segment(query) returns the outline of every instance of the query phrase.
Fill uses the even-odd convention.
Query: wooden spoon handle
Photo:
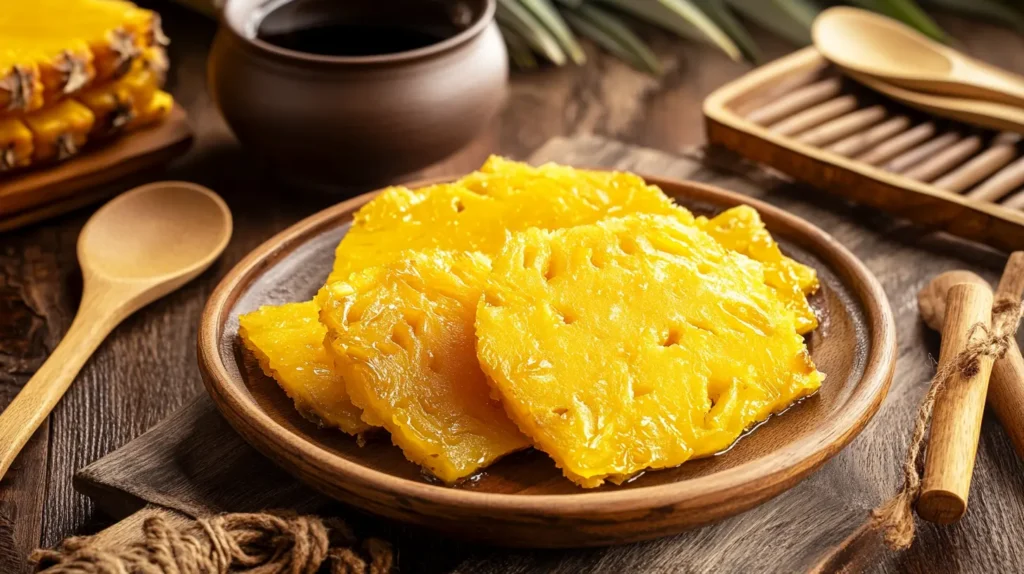
[[[107,335],[120,321],[122,317],[91,304],[93,298],[84,296],[79,311],[65,336],[46,361],[24,386],[0,416],[0,480],[4,476],[14,460],[31,437],[62,397],[84,364]]]
[[[954,371],[936,397],[932,419],[922,486],[917,505],[917,512],[924,520],[944,524],[955,522],[965,513],[988,387],[993,362],[991,357],[981,356],[977,371],[970,377]],[[972,326],[978,323],[990,326],[993,295],[989,286],[964,283],[953,286],[948,293],[939,364],[940,371],[965,350],[971,341],[969,337]]]

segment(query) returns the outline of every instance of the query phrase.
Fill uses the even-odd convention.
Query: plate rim
[[[268,239],[238,262],[220,281],[203,308],[198,331],[197,355],[204,386],[222,415],[245,440],[270,459],[294,473],[290,467],[297,459],[325,474],[323,480],[363,497],[366,490],[401,499],[414,499],[471,512],[560,517],[642,511],[660,507],[699,509],[723,500],[732,501],[733,511],[719,512],[707,522],[746,510],[779,494],[822,466],[857,436],[877,412],[887,394],[896,366],[896,330],[893,314],[882,286],[861,261],[830,235],[808,221],[758,199],[705,183],[639,174],[647,182],[660,187],[671,197],[681,196],[722,206],[745,204],[756,208],[771,229],[771,222],[789,227],[792,233],[779,233],[779,237],[805,236],[822,248],[809,250],[829,262],[829,267],[853,290],[867,318],[869,346],[863,374],[845,405],[858,407],[843,409],[829,424],[760,458],[708,475],[670,483],[618,490],[549,494],[504,494],[446,487],[394,476],[330,453],[312,441],[302,439],[275,421],[233,383],[220,358],[220,340],[229,312],[241,294],[266,269],[306,241],[339,224],[386,187],[362,194],[310,215]],[[284,448],[290,461],[284,465],[278,458],[282,454],[251,439],[250,429],[266,437],[278,449]],[[455,179],[451,176],[427,179],[405,184],[410,189]],[[348,501],[365,508],[361,501]]]

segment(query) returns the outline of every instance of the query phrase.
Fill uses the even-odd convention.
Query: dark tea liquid
[[[293,0],[277,7],[263,18],[256,29],[256,38],[286,49],[313,54],[331,56],[366,56],[392,54],[419,49],[438,43],[458,33],[461,28],[453,23],[443,2],[426,0],[393,3],[407,6],[387,9],[374,9],[365,7],[377,1],[387,6],[388,0],[355,1],[349,0]]]

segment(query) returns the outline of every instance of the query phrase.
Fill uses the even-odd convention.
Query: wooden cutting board
[[[865,432],[821,470],[782,495],[744,514],[670,538],[617,547],[564,551],[503,550],[472,545],[360,514],[317,495],[264,459],[235,434],[204,395],[149,432],[75,474],[75,488],[94,499],[100,509],[116,517],[131,517],[111,530],[117,537],[138,532],[139,511],[183,517],[226,511],[244,511],[286,507],[309,512],[347,515],[361,532],[383,536],[395,543],[401,572],[527,573],[558,572],[794,572],[807,570],[862,522],[868,510],[894,491],[917,405],[933,372],[939,338],[925,329],[917,314],[915,292],[935,274],[953,268],[969,268],[994,281],[1004,256],[963,242],[924,231],[865,208],[859,208],[781,179],[722,151],[691,151],[679,156],[589,137],[550,142],[530,159],[534,162],[553,161],[578,165],[603,166],[710,183],[768,201],[815,223],[859,255],[884,285],[896,316],[900,350],[896,376],[885,404]],[[992,572],[1016,570],[1024,553],[1024,468],[994,417],[986,416],[967,516],[957,524],[944,528],[922,523],[915,547],[900,556],[876,549],[863,569],[880,572]]]

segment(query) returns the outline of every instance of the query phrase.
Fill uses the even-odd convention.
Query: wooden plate
[[[744,202],[756,208],[788,254],[818,269],[823,289],[811,299],[821,318],[821,327],[808,338],[812,356],[827,378],[820,392],[760,426],[724,454],[671,469],[649,472],[627,484],[584,490],[567,481],[545,454],[531,450],[506,457],[475,479],[455,488],[432,484],[392,446],[386,434],[361,447],[339,431],[321,430],[301,417],[284,394],[243,351],[237,335],[238,315],[263,305],[311,299],[331,268],[334,249],[358,208],[375,195],[363,195],[316,214],[273,237],[239,263],[214,291],[202,315],[198,343],[199,364],[208,391],[224,416],[249,443],[302,480],[330,496],[376,514],[499,545],[549,547],[605,545],[658,537],[741,512],[782,492],[822,465],[860,432],[882,402],[894,371],[896,344],[892,313],[880,284],[854,256],[825,233],[805,221],[745,196],[699,184],[647,178],[695,212],[715,212]]]
[[[83,153],[63,163],[0,177],[0,232],[17,228],[106,199],[122,189],[104,185],[126,176],[164,163],[186,152],[191,145],[193,134],[185,110],[176,103],[169,116],[162,122],[93,147],[87,147]]]

